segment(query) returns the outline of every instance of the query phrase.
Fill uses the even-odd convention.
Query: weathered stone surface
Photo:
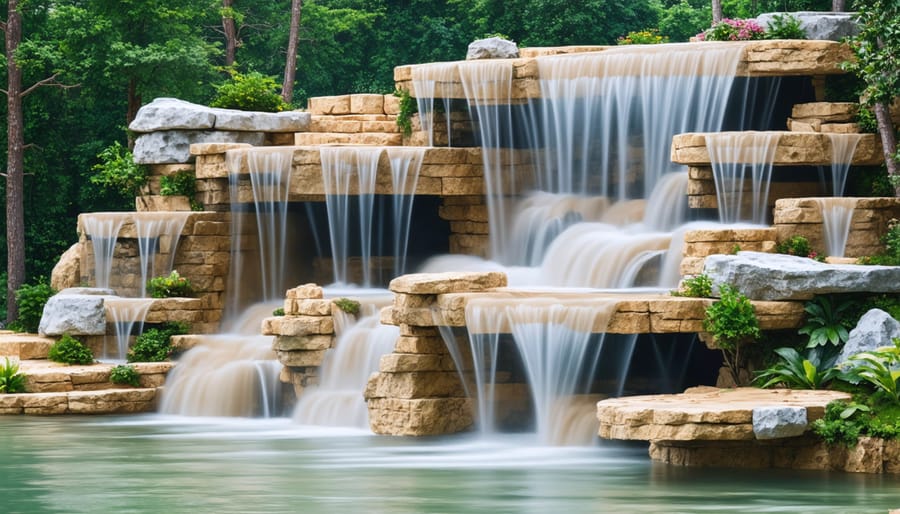
[[[433,398],[411,399],[384,398],[368,400],[369,420],[371,430],[376,434],[406,436],[428,436],[450,434],[467,430],[474,424],[471,401],[466,398]]]
[[[350,113],[350,95],[341,95],[337,96],[314,97],[308,98],[308,112],[312,114],[321,114],[342,115]]]
[[[752,419],[753,433],[757,439],[775,439],[800,436],[808,429],[807,410],[803,407],[764,406],[753,408],[752,413]]]
[[[275,336],[273,343],[273,349],[277,351],[297,351],[324,350],[333,347],[334,341],[334,337],[330,335],[306,335],[304,336]]]
[[[288,290],[286,294],[286,298],[293,299],[320,299],[324,298],[324,290],[319,286],[312,283],[308,283]]]
[[[129,130],[139,133],[179,129],[212,129],[215,125],[216,116],[211,108],[174,98],[156,98],[151,102],[141,107],[138,111],[135,118],[129,126]]]
[[[263,132],[250,132],[199,130],[168,130],[142,134],[136,138],[133,153],[135,162],[139,164],[158,164],[191,162],[194,158],[191,154],[190,149],[192,144],[217,142],[222,143],[244,143],[256,146],[263,146],[265,139]]]
[[[752,252],[740,252],[736,255],[713,255],[706,258],[704,271],[716,285],[731,284],[752,300],[791,300],[808,299],[820,294],[863,292],[896,292],[900,287],[900,267],[882,266],[839,265],[822,263],[806,258],[787,255]]]
[[[424,273],[403,275],[392,280],[389,285],[390,290],[397,293],[420,294],[438,294],[481,291],[494,288],[507,286],[507,276],[501,272],[446,272],[444,273]]]
[[[325,350],[315,351],[280,351],[276,350],[276,355],[278,360],[282,365],[290,367],[317,367],[321,365],[325,355]]]
[[[492,37],[490,38],[475,40],[468,45],[466,60],[491,59],[510,59],[519,57],[519,51],[516,43],[499,37]]]
[[[350,96],[350,112],[356,114],[384,114],[384,105],[385,95],[375,94],[354,94]]]
[[[364,395],[367,399],[377,398],[406,399],[444,397],[459,397],[464,395],[464,390],[458,374],[454,371],[428,371],[426,372],[413,372],[379,373],[373,375],[368,382]]]
[[[105,297],[93,295],[75,294],[58,294],[51,297],[45,305],[39,326],[39,333],[45,335],[59,336],[67,333],[71,335],[102,335],[106,333]]]
[[[270,132],[300,132],[308,130],[310,123],[311,116],[308,112],[294,111],[289,111],[273,113],[234,110],[226,109],[213,109],[215,116],[215,129],[223,131]]]
[[[334,333],[334,322],[331,317],[309,316],[279,316],[264,319],[262,325],[262,335],[291,336],[325,335]]]
[[[807,40],[821,40],[840,41],[844,38],[856,35],[860,29],[854,18],[855,13],[823,12],[809,12],[775,13],[766,13],[759,15],[756,19],[757,23],[766,29],[772,24],[776,17],[788,14],[798,19],[800,23],[800,27],[806,34]]]
[[[57,291],[61,291],[67,288],[74,287],[81,283],[80,266],[81,268],[81,252],[82,248],[80,244],[76,242],[63,253],[51,272],[51,279],[50,284],[53,289]]]
[[[849,338],[845,344],[836,362],[838,366],[846,363],[850,356],[860,352],[875,350],[880,347],[891,345],[892,338],[900,337],[900,323],[885,312],[879,309],[871,309],[862,316],[855,327],[850,332]]]
[[[825,121],[846,121],[854,119],[858,112],[859,108],[859,104],[850,102],[812,102],[810,103],[795,104],[792,108],[791,116],[796,119],[813,118]]]

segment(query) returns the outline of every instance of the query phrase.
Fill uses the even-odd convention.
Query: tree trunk
[[[835,12],[844,12],[845,10],[845,0],[833,0],[832,5],[832,11]]]
[[[884,102],[879,102],[874,105],[874,111],[876,118],[879,133],[881,137],[883,153],[888,174],[892,178],[892,182],[895,186],[895,196],[900,197],[900,170],[898,170],[898,164],[894,157],[897,148],[897,144],[889,105]]]
[[[714,25],[722,21],[723,17],[722,4],[721,0],[712,0],[711,5],[712,3],[712,24]]]
[[[293,88],[296,71],[296,62],[298,47],[299,30],[303,3],[302,0],[291,0],[291,16],[289,38],[287,50],[286,63],[282,88],[282,97],[285,102],[291,104],[293,97]]]
[[[130,78],[128,86],[128,93],[126,119],[126,128],[135,118],[137,113],[141,106],[142,99],[140,94],[137,91],[137,82],[135,78]],[[133,137],[129,131],[128,134],[128,145],[129,149],[133,149],[134,143]]]
[[[223,10],[223,14],[222,21],[225,40],[225,57],[224,66],[233,66],[235,59],[237,44],[237,33],[234,16],[232,10],[233,4],[233,0],[222,0]]]
[[[18,8],[18,0],[8,0],[8,18],[5,25],[5,40],[8,78],[7,95],[8,150],[7,159],[6,182],[7,262],[7,322],[15,320],[18,314],[15,296],[15,292],[25,281],[24,186],[24,130],[22,100],[22,73],[15,59],[15,54],[22,38],[22,20]]]

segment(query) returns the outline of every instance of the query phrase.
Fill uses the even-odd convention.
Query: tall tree
[[[282,98],[288,104],[292,103],[295,77],[299,35],[303,2],[302,0],[291,0],[291,12],[289,34],[286,59],[282,89]]]
[[[236,12],[233,6],[233,0],[222,0],[222,30],[225,41],[225,45],[224,66],[230,66],[234,65],[236,56],[236,50],[239,42],[238,37],[236,21]]]
[[[722,21],[723,17],[723,13],[722,4],[721,0],[711,0],[712,18],[712,24],[714,25]]]

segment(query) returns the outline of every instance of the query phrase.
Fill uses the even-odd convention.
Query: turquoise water
[[[584,448],[551,448],[530,446],[528,436],[511,435],[492,442],[466,436],[428,440],[380,437],[354,431],[296,426],[285,420],[250,420],[147,417],[0,417],[0,513],[121,513],[134,512],[249,513],[254,512],[351,513],[545,513],[806,512],[879,512],[900,507],[900,478],[816,472],[704,470],[650,463],[644,447],[618,445]]]

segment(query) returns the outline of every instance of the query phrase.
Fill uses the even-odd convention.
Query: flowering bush
[[[726,18],[717,24],[696,36],[698,40],[705,41],[733,41],[756,40],[765,39],[765,30],[753,19],[730,19]]]
[[[645,44],[655,44],[668,43],[670,39],[666,36],[663,36],[658,33],[658,29],[645,29],[647,30],[629,32],[626,36],[620,37],[616,40],[618,45]]]

